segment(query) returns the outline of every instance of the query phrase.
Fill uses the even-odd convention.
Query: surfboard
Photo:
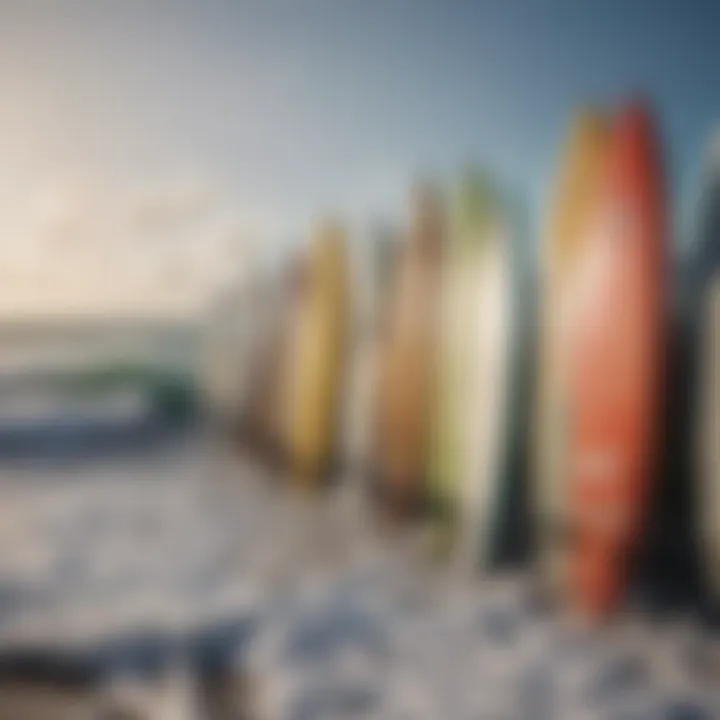
[[[442,330],[430,461],[431,529],[437,549],[449,553],[461,568],[491,567],[501,560],[512,514],[516,509],[517,473],[509,455],[519,453],[516,421],[520,412],[516,395],[521,391],[520,362],[519,274],[512,244],[510,216],[492,182],[474,170],[465,177],[454,196],[442,278],[441,324]]]
[[[210,425],[222,435],[235,435],[242,425],[249,386],[249,371],[253,345],[253,337],[257,332],[257,324],[250,310],[254,290],[251,278],[245,278],[237,286],[227,289],[215,300],[205,321],[201,347],[200,380],[203,413]]]
[[[295,314],[287,361],[288,382],[285,388],[285,438],[289,467],[294,485],[306,489],[315,489],[329,471],[335,444],[340,408],[340,396],[347,325],[348,299],[347,249],[344,230],[333,221],[325,221],[318,226],[309,248],[302,291]]]
[[[700,404],[699,464],[699,495],[700,547],[703,558],[705,584],[715,601],[720,595],[720,271],[716,273],[705,291],[703,301],[703,326],[701,338],[700,382],[698,388]]]
[[[624,107],[613,121],[598,204],[579,258],[572,293],[572,315],[570,335],[571,430],[568,450],[571,551],[568,570],[569,596],[573,606],[587,616],[601,617],[620,603],[627,586],[629,564],[640,539],[653,475],[658,427],[662,409],[665,332],[664,318],[666,234],[665,203],[660,152],[650,111],[639,101]]]
[[[253,292],[247,299],[244,310],[248,323],[255,329],[249,341],[247,378],[241,400],[243,404],[243,432],[244,446],[260,459],[271,465],[282,464],[285,450],[282,429],[282,384],[289,333],[293,323],[294,308],[300,291],[299,282],[303,270],[301,258],[296,257],[290,259],[282,268],[276,268],[255,281]]]
[[[427,185],[416,189],[413,201],[410,226],[397,250],[397,258],[390,284],[387,310],[383,318],[381,358],[377,386],[376,400],[374,489],[376,494],[376,508],[384,519],[397,520],[417,513],[422,503],[425,487],[429,433],[429,418],[438,326],[438,277],[444,224],[441,199],[436,191]]]
[[[394,242],[393,233],[386,228],[378,228],[354,247],[350,272],[352,277],[351,292],[351,312],[344,400],[343,425],[343,445],[344,467],[350,477],[358,480],[366,478],[372,467],[373,444],[372,439],[374,401],[381,347],[380,325],[386,304],[386,286],[392,260],[389,250]]]
[[[541,311],[539,329],[539,353],[534,424],[534,464],[533,503],[535,511],[538,567],[543,585],[557,593],[563,586],[567,560],[567,486],[565,449],[567,442],[567,371],[562,342],[563,301],[581,244],[587,239],[586,226],[591,215],[593,203],[597,201],[600,178],[607,148],[608,130],[604,118],[591,110],[582,110],[575,115],[563,150],[542,253],[540,272]]]
[[[711,147],[702,196],[698,242],[690,262],[688,286],[692,296],[690,303],[696,317],[687,319],[689,324],[696,324],[688,333],[696,346],[695,367],[691,422],[695,438],[693,467],[696,477],[694,497],[696,547],[698,548],[703,584],[708,600],[716,604],[720,597],[720,136]]]

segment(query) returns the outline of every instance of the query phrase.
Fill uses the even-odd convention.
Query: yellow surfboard
[[[444,224],[441,202],[437,193],[429,187],[422,187],[415,192],[410,226],[399,249],[388,298],[387,316],[384,320],[381,356],[377,388],[375,443],[375,467],[380,515],[396,519],[419,507],[425,490],[434,368],[438,337],[439,311],[439,275]]]
[[[319,225],[309,248],[303,285],[295,315],[287,362],[287,384],[285,388],[285,442],[291,475],[295,484],[308,489],[316,487],[328,469],[332,459],[336,430],[339,426],[340,400],[348,306],[347,251],[345,233],[335,222],[327,221]]]
[[[573,120],[562,157],[541,259],[541,310],[539,348],[539,362],[534,439],[535,506],[537,515],[538,555],[540,570],[544,583],[552,589],[562,584],[565,572],[566,518],[565,510],[567,498],[565,453],[568,424],[567,391],[567,371],[563,348],[563,297],[572,276],[575,259],[588,234],[584,231],[597,196],[603,164],[608,144],[609,131],[605,118],[594,112],[585,110],[578,113]]]

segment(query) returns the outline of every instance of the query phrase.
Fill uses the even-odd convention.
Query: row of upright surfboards
[[[429,185],[415,189],[409,220],[400,236],[352,244],[334,221],[320,224],[307,249],[274,275],[249,278],[235,319],[242,336],[233,371],[232,401],[244,444],[285,465],[295,487],[316,488],[334,470],[366,481],[376,516],[389,524],[415,519],[426,532],[429,547],[463,566],[489,569],[533,557],[547,586],[590,615],[603,615],[619,603],[628,585],[631,559],[644,533],[660,457],[667,381],[666,354],[670,311],[668,217],[660,147],[653,118],[643,102],[631,102],[612,113],[578,112],[563,151],[536,275],[531,264],[531,238],[520,234],[517,212],[490,176],[471,169],[445,195]],[[708,201],[698,265],[704,269],[693,289],[700,331],[695,411],[698,465],[691,479],[701,508],[696,532],[708,572],[720,589],[720,279],[720,203]]]

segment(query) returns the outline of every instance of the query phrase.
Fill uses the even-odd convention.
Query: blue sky
[[[719,6],[714,1],[616,0],[503,0],[468,2],[417,0],[272,0],[182,3],[107,0],[26,2],[0,4],[0,216],[5,217],[0,257],[20,298],[39,277],[61,297],[71,285],[78,290],[76,305],[109,290],[105,281],[92,290],[66,278],[62,272],[86,277],[114,262],[125,286],[135,277],[146,284],[149,302],[173,286],[175,293],[200,293],[217,281],[217,257],[230,257],[249,235],[268,248],[300,238],[315,212],[337,209],[355,228],[380,216],[399,216],[409,181],[420,172],[447,178],[470,159],[486,165],[525,202],[535,228],[542,214],[556,156],[571,111],[579,102],[610,105],[639,90],[654,102],[667,144],[675,211],[692,206],[700,176],[700,160],[720,114]],[[58,251],[77,255],[77,262],[57,263]]]

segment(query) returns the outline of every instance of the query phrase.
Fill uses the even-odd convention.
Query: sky
[[[702,174],[702,159],[720,116],[720,42],[720,8],[714,0],[476,0],[282,0],[173,2],[138,0],[0,0],[0,288],[0,315],[30,313],[192,313],[253,259],[267,261],[306,239],[316,215],[332,212],[344,219],[357,241],[379,220],[403,221],[408,187],[414,178],[426,175],[447,183],[469,161],[487,167],[526,209],[530,243],[536,244],[559,150],[572,111],[581,102],[610,108],[637,91],[653,101],[662,131],[680,245],[686,242]]]

